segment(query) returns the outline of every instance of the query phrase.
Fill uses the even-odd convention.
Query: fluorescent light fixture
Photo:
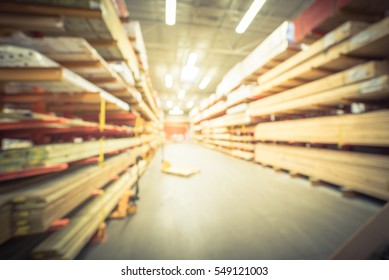
[[[186,82],[190,82],[190,83],[194,82],[199,71],[199,68],[194,66],[184,66],[182,69],[180,79],[181,77],[181,81]]]
[[[184,112],[177,106],[176,106],[171,110],[169,110],[169,114],[172,115],[183,115]]]
[[[104,91],[103,91],[101,92],[100,93],[100,97],[106,100],[107,101],[115,104],[120,108],[126,111],[129,111],[130,107],[129,104],[108,93]]]
[[[238,25],[235,30],[238,33],[244,33],[255,17],[260,10],[263,6],[265,4],[266,0],[254,0],[250,7]]]
[[[178,95],[178,99],[183,99],[185,97],[186,93],[187,92],[183,89],[181,89],[180,91],[179,89]]]
[[[194,103],[194,101],[190,100],[192,101],[188,101],[186,105],[187,109],[191,109],[193,107]]]
[[[193,52],[191,52],[188,57],[187,64],[185,65],[190,66],[195,66],[196,60],[197,62],[197,57],[198,57],[197,53]]]
[[[176,21],[176,0],[166,0],[166,8],[165,6],[166,16],[165,21],[167,25],[174,25]]]
[[[211,81],[211,77],[209,76],[205,76],[202,80],[199,85],[199,88],[202,90],[206,88],[210,82]]]
[[[169,99],[166,103],[166,107],[170,109],[171,108],[173,107],[173,102],[170,100]]]
[[[167,88],[171,88],[173,85],[173,78],[171,74],[166,74],[165,77],[165,85]]]

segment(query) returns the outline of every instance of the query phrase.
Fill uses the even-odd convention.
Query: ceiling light
[[[191,109],[193,107],[194,103],[194,101],[190,100],[192,101],[188,101],[186,105],[187,109]]]
[[[176,106],[171,110],[169,110],[169,114],[172,115],[183,115],[183,110],[182,110],[177,106]]]
[[[174,25],[176,21],[176,0],[166,0],[166,5],[165,9],[166,13],[166,17],[165,21],[167,25]]]
[[[244,33],[257,14],[263,6],[265,4],[266,0],[254,0],[250,7],[238,25],[235,30],[238,33]]]
[[[185,65],[190,66],[194,66],[197,60],[198,55],[196,54],[198,53],[192,52],[191,52],[188,57],[187,64]]]
[[[205,76],[202,80],[199,85],[199,88],[202,90],[206,88],[210,82],[211,81],[211,77],[209,76]]]
[[[178,94],[178,98],[181,99],[183,99],[185,97],[186,93],[187,92],[183,89],[179,90]]]
[[[184,66],[181,72],[181,81],[186,82],[194,82],[199,71],[199,68],[194,66]]]
[[[169,99],[166,103],[166,107],[170,109],[171,108],[173,107],[173,102],[170,100]]]
[[[173,85],[173,78],[171,74],[166,74],[165,77],[165,85],[167,88],[171,88]]]

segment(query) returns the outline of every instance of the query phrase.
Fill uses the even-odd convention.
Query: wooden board
[[[261,123],[256,126],[255,136],[255,140],[266,141],[287,141],[311,143],[335,143],[339,145],[354,145],[377,146],[389,146],[389,110],[384,110],[380,111],[360,114],[352,114],[336,116],[320,117],[304,119],[273,122]]]
[[[299,147],[281,145],[257,144],[255,151],[255,161],[264,164],[274,166],[308,176],[337,185],[384,200],[389,200],[389,191],[388,187],[389,175],[389,156],[360,153],[322,149]]]

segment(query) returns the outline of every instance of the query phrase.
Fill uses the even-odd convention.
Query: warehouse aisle
[[[376,204],[366,200],[342,198],[339,192],[323,187],[312,187],[307,180],[300,178],[290,178],[286,173],[276,173],[271,169],[230,157],[194,144],[192,143],[169,144],[165,148],[165,157],[174,164],[200,167],[202,172],[189,179],[164,174],[159,171],[161,156],[160,150],[151,163],[142,180],[138,213],[133,217],[123,220],[111,220],[107,229],[108,240],[98,245],[90,245],[79,255],[79,259],[326,259],[363,223],[381,207]]]

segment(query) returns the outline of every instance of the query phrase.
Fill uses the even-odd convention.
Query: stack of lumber
[[[126,30],[128,37],[129,37],[136,54],[138,56],[138,60],[140,63],[140,68],[147,71],[149,67],[148,62],[145,46],[141,29],[140,24],[138,21],[130,21],[129,23],[125,23],[124,26]]]
[[[331,44],[325,52],[315,51],[307,57],[303,56],[295,62],[291,63],[287,62],[282,63],[276,67],[278,69],[273,69],[258,78],[259,85],[253,92],[253,97],[262,97],[283,91],[286,88],[292,88],[305,83],[311,81],[328,76],[332,73],[344,70],[356,65],[364,62],[368,59],[377,59],[389,57],[385,48],[389,43],[389,17],[368,27],[347,39],[337,44]]]
[[[136,79],[139,73],[136,56],[126,34],[126,32],[112,4],[111,0],[101,0],[90,3],[92,1],[85,1],[87,8],[79,8],[79,6],[75,5],[75,1],[62,1],[59,3],[55,0],[40,0],[39,4],[35,3],[29,4],[30,1],[19,1],[16,3],[12,1],[3,1],[1,8],[2,11],[7,12],[19,13],[24,10],[28,14],[35,15],[58,16],[63,18],[64,28],[63,32],[58,32],[47,30],[39,30],[47,35],[63,35],[64,31],[69,36],[86,38],[91,45],[95,48],[104,59],[109,60],[126,60]],[[95,7],[90,9],[90,4]]]
[[[87,142],[77,143],[55,144],[39,145],[29,148],[17,149],[2,151],[0,154],[0,175],[2,172],[17,171],[24,170],[29,168],[46,167],[71,162],[95,156],[99,154],[100,145],[100,141],[89,141]],[[130,138],[110,139],[104,141],[103,153],[107,153],[130,148],[140,145],[140,139],[135,137]]]
[[[286,61],[282,62],[280,66],[273,69],[262,75],[258,78],[259,83],[262,84],[267,81],[273,78],[278,76],[296,66],[321,53],[331,47],[349,38],[359,32],[368,27],[368,23],[351,21],[345,23],[327,34],[321,39],[317,41],[311,45],[304,51],[298,53]]]
[[[255,140],[262,141],[306,142],[307,143],[321,143],[328,144],[335,143],[341,145],[389,146],[389,110],[383,110],[360,114],[355,114],[336,116],[321,117],[273,122],[261,123],[256,126],[255,135]]]
[[[389,70],[387,46],[389,45],[389,16],[371,25],[364,22],[352,21],[344,23],[314,43],[309,48],[298,53],[261,74],[257,80],[258,84],[247,97],[238,97],[234,91],[227,94],[227,106],[226,115],[193,123],[202,129],[195,129],[193,138],[213,149],[248,160],[254,157],[256,162],[308,176],[384,200],[389,200],[387,168],[388,164],[387,148],[389,147],[389,113],[386,102],[389,98]],[[363,151],[363,153],[344,151],[344,145],[355,151]],[[271,145],[265,142],[279,143]],[[306,148],[312,146],[322,148]]]
[[[387,62],[383,61],[370,61],[329,76],[274,95],[266,97],[250,103],[249,108],[249,114],[253,116],[265,116],[269,114],[276,114],[300,112],[306,110],[317,109],[318,105],[329,105],[346,104],[356,100],[373,99],[385,97],[388,90],[388,81],[389,67]]]
[[[37,113],[25,110],[17,110],[5,109],[3,113],[0,112],[0,137],[7,138],[25,138],[33,136],[38,130],[41,135],[53,136],[54,135],[71,133],[73,136],[84,137],[104,135],[105,136],[120,136],[125,137],[134,135],[135,132],[133,127],[110,125],[106,124],[103,132],[100,132],[99,124],[79,119],[72,119]],[[4,100],[8,97],[0,96],[0,100]]]
[[[36,50],[41,53],[89,81],[99,87],[128,102],[136,102],[136,90],[129,86],[134,86],[135,82],[131,72],[128,70],[128,66],[124,64],[120,66],[120,70],[130,74],[125,77],[129,77],[124,81],[96,51],[84,38],[62,37],[31,38],[19,32],[8,37],[0,38],[0,43],[23,47]]]
[[[61,93],[66,92],[69,94],[75,94],[89,92],[89,98],[99,102],[101,97],[108,100],[111,106],[107,106],[107,110],[125,111],[129,109],[129,105],[123,101],[114,97],[105,91],[71,71],[62,67],[57,63],[37,52],[33,50],[12,46],[0,46],[0,52],[1,56],[0,63],[0,81],[4,82],[3,89],[5,94],[32,93],[40,92]],[[15,102],[14,106],[20,106],[19,102]],[[25,100],[24,103],[30,103],[31,101]],[[71,110],[68,105],[66,110]],[[119,103],[122,108],[118,107]]]
[[[80,251],[87,243],[99,227],[110,214],[117,204],[123,193],[128,190],[134,185],[138,178],[138,173],[142,173],[145,168],[145,162],[139,164],[140,171],[137,166],[132,167],[129,171],[122,174],[119,179],[115,181],[105,188],[102,195],[92,199],[85,205],[74,215],[70,219],[70,223],[64,229],[54,232],[33,250],[32,257],[36,259],[74,259]]]
[[[1,236],[1,243],[13,236],[21,236],[44,232],[48,230],[54,221],[62,218],[89,198],[94,190],[102,188],[130,166],[135,164],[137,157],[146,155],[150,150],[150,145],[144,145],[112,157],[105,161],[103,166],[95,165],[90,165],[76,168],[72,168],[67,171],[31,180],[27,180],[17,183],[6,183],[1,187],[10,189],[3,194],[0,203],[0,224],[4,230]]]
[[[252,160],[254,157],[254,137],[251,135],[253,131],[248,131],[245,127],[240,130],[238,135],[236,129],[229,129],[226,127],[221,128],[206,128],[197,133],[193,135],[193,139],[205,144],[206,147],[217,150],[232,156],[248,160]]]
[[[293,173],[297,173],[335,184],[339,185],[345,188],[363,193],[386,200],[389,199],[388,181],[389,179],[389,156],[381,155],[323,149],[266,144],[256,144],[255,157],[255,161],[265,165],[270,165],[277,168],[289,170]]]
[[[284,22],[241,62],[237,64],[224,76],[222,81],[217,88],[217,93],[228,93],[240,85],[255,82],[255,78],[259,75],[274,67],[282,61],[286,60],[300,50],[300,46],[292,42],[294,37],[293,30],[293,24],[289,22]]]
[[[5,13],[12,13],[13,18],[21,18],[20,23],[10,29],[17,31],[30,31],[31,26],[23,20],[26,16],[30,16],[39,22],[39,19],[47,17],[58,17],[62,19],[63,25],[60,31],[42,26],[38,29],[33,27],[32,31],[39,31],[47,37],[43,39],[32,39],[17,37],[12,40],[18,45],[28,44],[32,48],[42,51],[54,60],[75,72],[98,87],[131,104],[133,108],[140,112],[144,118],[150,121],[157,121],[160,109],[157,105],[155,92],[152,87],[149,74],[141,71],[138,66],[139,62],[126,31],[117,13],[111,0],[85,1],[87,8],[80,8],[78,4],[73,1],[61,1],[43,0],[38,3],[31,3],[27,0],[16,1],[3,1],[0,10]],[[54,106],[49,109],[58,112],[64,112],[68,110],[79,115],[87,109],[91,111],[98,111],[100,106]],[[83,102],[90,103],[96,102],[96,90],[88,88],[81,98]],[[60,92],[67,96],[69,92],[65,86]],[[107,106],[107,110],[116,111],[115,106]],[[121,5],[121,11],[127,13],[125,5]],[[143,50],[142,61],[147,57]],[[60,102],[61,98],[57,98],[55,102]],[[137,35],[137,42],[142,40]],[[11,40],[7,37],[4,41]]]

